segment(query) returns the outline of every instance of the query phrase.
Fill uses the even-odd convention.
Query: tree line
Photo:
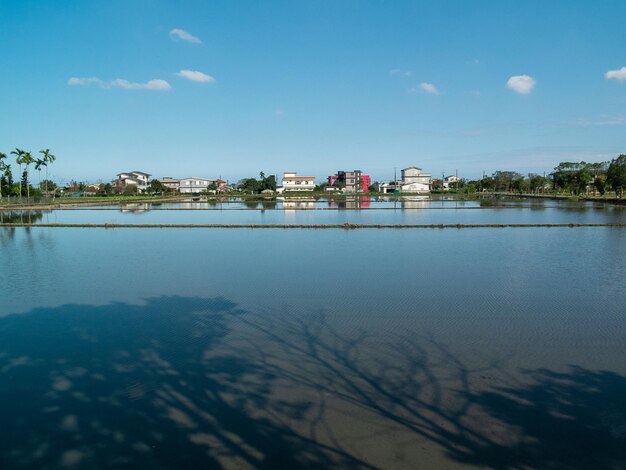
[[[486,191],[490,192],[531,193],[568,193],[574,195],[586,194],[592,192],[603,196],[609,191],[614,191],[617,197],[621,198],[626,187],[626,155],[622,154],[610,161],[592,163],[588,162],[560,162],[549,175],[529,174],[525,175],[512,171],[495,171],[492,175],[488,175],[476,180],[462,180],[450,184],[450,188],[459,192],[476,192]],[[435,191],[444,189],[442,180],[434,179],[431,186]]]
[[[48,179],[48,167],[56,161],[56,156],[51,153],[49,149],[40,150],[41,158],[33,155],[31,151],[28,151],[18,148],[9,153],[15,157],[15,163],[18,167],[18,177],[16,181],[14,177],[12,165],[7,163],[8,155],[4,153],[0,152],[0,200],[4,197],[16,196],[21,200],[24,195],[29,200],[32,192],[36,196],[47,195],[56,188],[55,184]],[[38,184],[36,188],[32,187],[30,179],[30,165],[34,165],[35,170],[38,172]],[[41,170],[45,168],[45,180],[41,179]]]

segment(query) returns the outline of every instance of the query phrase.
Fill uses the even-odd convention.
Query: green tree
[[[97,196],[107,196],[113,193],[113,188],[111,184],[109,183],[102,183],[98,185],[98,189],[96,193]]]
[[[259,191],[260,186],[258,181],[254,178],[245,178],[240,180],[238,186],[243,192],[253,194]]]
[[[57,184],[50,180],[44,180],[40,183],[43,184],[44,188],[49,188],[45,190],[47,191],[48,189],[52,192],[55,192],[57,188]]]
[[[591,184],[597,176],[606,173],[607,162],[590,163],[583,161],[581,162],[562,162],[556,167],[551,175],[555,189],[560,190],[566,190],[573,194],[579,194],[587,191],[589,184]]]
[[[451,189],[458,190],[464,189],[467,183],[465,179],[462,178],[457,181],[452,182],[449,184],[449,188]]]
[[[274,191],[276,191],[277,185],[276,176],[274,175],[269,175],[268,177],[264,178],[264,189],[268,189]]]
[[[574,175],[574,193],[578,195],[579,194],[587,191],[588,186],[592,180],[592,176],[589,168],[585,166],[576,171]]]
[[[25,163],[24,159],[25,151],[21,149],[17,148],[15,150],[11,151],[11,154],[15,155],[16,159],[15,160],[19,167],[19,173],[21,176],[22,172],[22,164]],[[19,195],[20,201],[21,203],[22,193],[22,181],[20,178],[19,185]]]
[[[30,196],[29,172],[29,167],[33,162],[34,164],[35,160],[32,156],[31,152],[25,152],[24,155],[23,160],[26,167],[25,174],[25,180],[27,195],[27,201],[29,200]]]
[[[505,191],[509,192],[512,191],[512,184],[513,180],[518,179],[521,175],[515,172],[511,171],[496,171],[492,176],[494,183],[494,190],[499,191]]]
[[[10,196],[13,192],[13,188],[14,184],[13,177],[11,169],[11,165],[7,164],[4,164],[3,174],[4,180],[6,184],[6,188],[4,189],[5,195]]]
[[[21,177],[20,183],[20,187],[23,192],[24,188],[27,188],[28,182],[28,175],[26,170],[24,170]]]
[[[40,193],[41,191],[41,167],[43,166],[47,167],[47,163],[42,159],[37,158],[35,161],[35,168],[38,172],[38,186]]]
[[[549,179],[543,176],[535,174],[528,174],[528,182],[529,190],[534,193],[539,191],[543,191],[547,184],[549,183]]]
[[[48,165],[53,163],[56,159],[55,155],[51,154],[49,149],[44,149],[46,150],[39,150],[41,151],[39,153],[43,154],[43,159],[46,164],[45,167],[46,167],[45,178],[46,184],[45,188],[46,196],[48,193],[48,184],[49,180],[48,175]]]
[[[597,175],[594,181],[594,186],[596,190],[600,193],[600,196],[604,196],[606,192],[607,183],[607,179],[606,176],[602,175]]]
[[[122,192],[125,195],[134,195],[138,194],[138,189],[137,185],[131,184],[129,184],[125,186]]]
[[[626,187],[626,154],[622,154],[610,162],[607,172],[607,184],[616,192],[617,196],[621,198],[623,193],[624,187]]]
[[[480,181],[479,185],[481,189],[482,192],[484,190],[489,191],[493,191],[495,188],[495,181],[493,177],[488,176],[484,176]]]
[[[163,193],[166,189],[164,185],[159,181],[156,179],[152,179],[150,182],[148,189],[148,192],[152,194],[159,193]]]
[[[528,188],[528,184],[524,177],[520,175],[517,175],[511,182],[511,186],[510,184],[511,189],[520,194],[524,193],[527,189]]]

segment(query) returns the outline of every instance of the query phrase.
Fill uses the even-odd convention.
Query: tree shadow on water
[[[540,469],[626,468],[626,377],[612,372],[572,368],[566,372],[537,370],[511,374],[504,359],[488,359],[472,367],[443,343],[411,331],[394,334],[381,330],[340,329],[322,313],[242,312],[234,302],[221,298],[164,297],[147,300],[145,304],[71,305],[0,317],[0,468],[421,468],[427,460],[432,468],[464,465],[505,470]],[[499,376],[496,386],[480,381],[486,376]],[[441,456],[433,459],[433,449]]]
[[[626,469],[626,377],[609,371],[593,371],[578,367],[572,367],[567,373],[545,370],[525,371],[532,380],[530,385],[515,387],[501,387],[491,391],[468,394],[466,399],[476,404],[492,419],[500,423],[510,436],[508,442],[504,443],[500,440],[486,439],[473,445],[451,450],[450,455],[458,461],[501,469],[533,468],[550,470],[563,469]]]
[[[222,298],[208,299],[173,297],[149,299],[144,305],[114,304],[101,306],[69,305],[0,318],[0,468],[238,468],[367,467],[350,456],[309,439],[253,411],[276,408],[297,418],[308,405],[300,403],[281,403],[270,396],[274,376],[256,367],[252,357],[237,357],[226,353],[229,325],[242,315],[234,303]]]
[[[323,313],[314,318],[286,320],[279,326],[269,316],[250,323],[279,346],[276,356],[289,358],[298,368],[282,366],[272,368],[272,364],[281,364],[280,358],[265,356],[265,369],[274,371],[275,377],[287,377],[289,381],[333,397],[355,411],[353,416],[373,416],[379,430],[401,436],[407,448],[413,447],[412,459],[388,460],[380,466],[387,468],[403,467],[414,468],[421,465],[418,448],[424,441],[440,449],[445,457],[434,465],[451,469],[455,463],[483,468],[504,469],[626,469],[626,377],[613,372],[571,367],[566,373],[543,369],[511,372],[502,360],[494,359],[472,368],[443,344],[428,336],[422,337],[411,332],[381,341],[385,331],[341,333],[331,326]],[[479,382],[491,375],[499,375],[506,386],[489,386]]]

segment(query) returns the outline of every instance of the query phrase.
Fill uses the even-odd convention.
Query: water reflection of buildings
[[[399,201],[402,209],[421,209],[430,206],[431,200],[429,196],[415,196],[411,197],[402,197]]]
[[[357,196],[353,197],[349,197],[337,199],[331,198],[328,202],[329,208],[346,209],[365,209],[370,208],[371,204],[371,197],[367,196]]]
[[[288,210],[292,210],[315,209],[315,200],[284,200],[283,203],[283,209]]]
[[[127,204],[123,206],[120,207],[120,211],[123,213],[142,213],[150,210],[151,208],[151,204],[147,203],[138,203],[136,204]]]

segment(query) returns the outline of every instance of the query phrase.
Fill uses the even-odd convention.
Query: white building
[[[431,187],[431,182],[432,174],[426,173],[421,173],[422,169],[414,166],[412,166],[401,170],[401,174],[402,180],[398,182],[399,189],[403,192],[429,192]]]
[[[158,180],[163,186],[169,190],[174,191],[178,191],[180,186],[180,180],[175,178],[169,177],[164,177]]]
[[[285,172],[283,176],[282,183],[282,187],[277,188],[277,192],[292,191],[313,191],[315,187],[315,176],[300,176],[295,173],[297,172]]]
[[[208,190],[208,186],[212,184],[215,180],[199,177],[181,178],[179,185],[179,189],[180,193],[196,193],[205,192]]]
[[[149,179],[151,175],[143,172],[137,171],[133,171],[131,172],[124,172],[117,175],[119,179],[112,181],[113,185],[119,188],[125,187],[129,185],[136,185],[139,191],[145,191],[148,187],[149,183]]]
[[[452,183],[456,183],[460,181],[462,179],[461,178],[455,175],[451,175],[444,178],[443,183],[443,188],[445,189],[449,189]]]
[[[401,181],[379,184],[377,190],[383,193],[391,193],[395,191],[414,193],[426,193],[430,191],[431,187],[432,174],[426,173],[421,173],[422,169],[418,167],[413,166],[401,169]]]

